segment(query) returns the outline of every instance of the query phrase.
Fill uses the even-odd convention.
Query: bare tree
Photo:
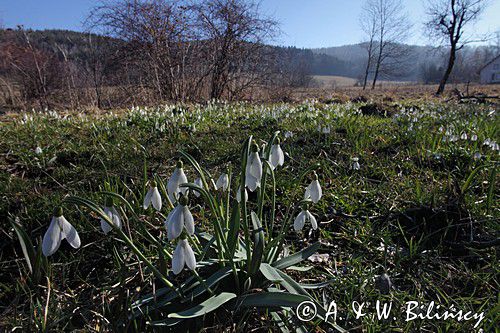
[[[407,52],[407,48],[403,43],[408,38],[412,26],[409,21],[408,16],[403,10],[404,9],[401,0],[367,0],[364,6],[364,15],[368,26],[363,29],[368,30],[372,40],[374,40],[370,53],[374,53],[372,61],[369,59],[367,68],[369,72],[370,65],[374,65],[373,74],[372,89],[374,89],[377,81],[381,75],[385,75],[398,74],[398,71],[402,69]]]
[[[5,70],[10,77],[19,86],[22,97],[27,101],[38,101],[43,108],[50,107],[48,98],[51,93],[60,86],[61,78],[61,67],[59,62],[55,55],[45,50],[40,49],[34,46],[31,40],[31,32],[26,30],[20,25],[16,31],[8,31],[0,48],[0,58],[3,59],[1,64],[9,66]]]
[[[362,81],[363,90],[367,89],[366,88],[367,82],[374,59],[374,55],[376,39],[377,35],[378,23],[377,17],[374,6],[371,5],[371,0],[364,3],[362,9],[362,13],[360,17],[360,24],[365,35],[367,40],[363,45],[367,52],[367,62],[365,68],[364,75]]]
[[[276,24],[272,19],[263,17],[260,13],[258,4],[252,0],[206,0],[195,2],[198,15],[198,26],[201,37],[204,41],[204,58],[208,61],[206,74],[209,78],[210,99],[219,99],[229,87],[233,86],[232,90],[240,90],[244,87],[250,86],[258,79],[259,67],[264,64],[255,57],[261,55],[264,48],[264,41],[273,35]]]
[[[189,66],[198,64],[192,61],[194,50],[198,45],[193,22],[193,12],[190,6],[186,5],[186,1],[178,0],[108,0],[95,7],[89,16],[88,23],[90,27],[126,42],[123,49],[129,60],[141,68],[141,74],[156,92],[160,99],[168,99],[181,100],[187,98],[186,94],[189,89],[188,75],[192,70]]]
[[[457,57],[457,52],[462,49],[465,45],[474,41],[473,37],[465,37],[465,28],[478,20],[486,5],[487,0],[429,0],[427,7],[427,13],[428,19],[425,26],[430,36],[438,39],[449,47],[449,53],[447,66],[440,81],[438,89],[436,93],[438,95],[442,94],[455,64]]]

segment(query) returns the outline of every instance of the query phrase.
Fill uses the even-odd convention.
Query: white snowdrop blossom
[[[202,188],[203,188],[203,183],[201,179],[202,178],[196,178],[194,182],[194,184]],[[200,197],[201,194],[198,191],[194,190],[193,193],[196,197]]]
[[[156,185],[156,182],[152,181],[149,189],[144,199],[143,206],[144,209],[149,209],[147,208],[151,205],[158,211],[160,211],[162,207],[162,200],[158,189]]]
[[[222,191],[226,191],[228,187],[229,183],[229,178],[227,174],[226,173],[222,173],[224,174],[221,174],[217,181],[215,186],[216,188],[216,190],[222,189]]]
[[[312,182],[307,187],[305,192],[304,199],[309,199],[309,198],[315,203],[319,202],[322,196],[322,191],[318,178],[317,174],[314,172],[313,176],[314,178]]]
[[[172,259],[172,270],[175,275],[179,274],[183,269],[186,265],[190,270],[195,270],[196,266],[196,259],[193,251],[191,247],[186,239],[180,239],[173,254]]]
[[[246,187],[252,192],[256,190],[256,188],[260,186],[262,175],[262,163],[259,156],[258,152],[258,148],[256,144],[252,145],[252,150],[249,154],[246,167],[245,182]]]
[[[466,132],[462,132],[461,137],[459,137],[463,140],[467,140],[468,138],[467,133]]]
[[[274,170],[277,166],[283,166],[284,162],[284,153],[280,146],[279,140],[278,143],[271,146],[271,153],[269,159],[269,161]]]
[[[480,152],[475,152],[473,156],[473,159],[476,160],[481,159],[482,156]]]
[[[183,170],[183,163],[179,160],[175,169],[172,175],[168,181],[167,186],[168,195],[171,202],[174,203],[177,199],[179,193],[186,195],[187,187],[180,188],[180,185],[188,182],[187,178]]]
[[[121,229],[122,225],[120,216],[113,204],[113,200],[112,199],[108,199],[104,208],[104,213],[108,216],[111,221],[116,227]],[[105,234],[108,234],[113,228],[113,227],[109,225],[109,223],[102,218],[100,220],[101,228]]]
[[[478,138],[476,134],[473,134],[470,139],[470,140],[474,142],[478,140]]]
[[[285,137],[285,138],[289,138],[293,137],[293,133],[290,131],[288,131],[284,133]]]
[[[194,223],[194,219],[187,205],[188,204],[188,200],[186,196],[181,195],[178,202],[177,206],[169,213],[165,221],[165,226],[167,230],[167,234],[168,240],[172,240],[177,238],[181,235],[183,230],[185,229],[188,235],[193,235],[195,230]]]
[[[241,186],[240,186],[237,191],[236,194],[236,199],[239,204],[241,201]],[[245,201],[248,201],[248,194],[246,190],[246,188],[244,188],[244,195]]]
[[[313,229],[315,231],[318,227],[316,219],[308,210],[303,208],[294,221],[294,231],[298,231],[302,230],[306,222],[308,221],[310,222]]]
[[[41,147],[37,146],[35,150],[35,154],[39,155],[43,153],[43,151]]]
[[[68,222],[62,214],[62,207],[58,207],[54,210],[54,214],[52,218],[48,229],[45,234],[43,238],[42,245],[42,252],[44,256],[49,256],[55,253],[60,246],[63,239],[66,239],[71,246],[76,249],[80,247],[81,243],[78,233],[74,227]]]
[[[353,157],[352,160],[353,161],[352,168],[354,170],[360,170],[359,158],[357,157]]]
[[[488,138],[484,140],[483,145],[489,146],[491,142],[491,140],[492,139]]]

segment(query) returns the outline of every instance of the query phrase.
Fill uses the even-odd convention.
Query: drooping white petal
[[[154,188],[150,187],[144,199],[143,206],[144,209],[148,209],[149,205],[151,204],[151,200],[153,193],[153,189]]]
[[[306,198],[308,198],[310,197],[313,202],[316,203],[321,199],[322,195],[322,190],[318,180],[317,179],[312,181],[306,190]]]
[[[183,242],[184,253],[185,263],[187,267],[191,270],[195,270],[196,266],[196,259],[193,251],[187,240],[181,240],[185,242]]]
[[[178,274],[183,270],[185,263],[185,252],[183,246],[183,241],[186,241],[184,240],[179,240],[179,241],[173,254],[172,259],[172,269],[173,273],[177,275]]]
[[[253,192],[256,188],[260,186],[260,182],[262,177],[262,164],[259,156],[257,152],[252,152],[248,158],[246,169],[245,178],[245,183],[249,190]]]
[[[187,188],[186,187],[180,188],[179,185],[181,184],[188,183],[187,177],[186,176],[183,170],[183,168],[176,168],[168,181],[167,186],[168,195],[171,201],[175,202],[177,198],[179,193],[185,194],[187,190]]]
[[[303,229],[304,225],[305,225],[306,215],[305,211],[301,211],[298,215],[294,221],[294,229],[295,231],[299,231]]]
[[[262,163],[259,156],[257,152],[252,152],[250,155],[250,162],[251,160],[250,167],[250,173],[257,179],[259,183],[262,177]]]
[[[159,191],[157,187],[154,187],[152,191],[151,200],[152,206],[158,211],[160,211],[162,207],[162,202],[161,197]]]
[[[105,214],[110,218],[113,224],[117,227],[121,229],[121,219],[115,207],[105,207],[104,210]],[[107,234],[113,229],[105,220],[101,218],[100,220],[101,224],[101,228],[105,234]]]
[[[112,229],[112,227],[102,218],[100,219],[101,227],[101,228],[105,234],[108,234]],[[113,214],[112,210],[108,207],[105,207],[104,209],[104,213],[112,220],[113,220]]]
[[[318,227],[316,219],[308,210],[306,211],[307,217],[307,218],[310,222],[312,226],[313,230],[316,230]]]
[[[187,206],[183,206],[184,216],[184,227],[185,227],[187,232],[189,235],[193,235],[195,230],[194,221],[192,214]]]
[[[195,185],[199,185],[198,186],[203,188],[203,183],[201,179],[202,178],[196,178],[194,182]],[[193,192],[196,197],[199,197],[201,195],[198,191],[194,190]]]
[[[49,227],[44,235],[42,243],[42,252],[45,256],[49,256],[56,252],[59,247],[61,243],[62,237],[61,228],[58,221],[56,217],[52,217],[51,223],[50,223]]]
[[[271,151],[270,162],[273,167],[273,169],[277,167],[278,165],[281,166],[284,164],[284,154],[279,144],[277,144],[272,146]]]
[[[241,186],[240,186],[237,191],[236,194],[236,199],[239,204],[241,201]],[[245,201],[248,201],[248,194],[245,187],[244,192]]]
[[[216,190],[218,190],[222,188],[223,191],[226,191],[228,187],[229,179],[228,175],[224,173],[218,178],[218,179],[215,186],[216,188]]]
[[[121,218],[118,212],[115,207],[112,207],[113,219],[113,223],[117,228],[121,229],[122,227]]]
[[[256,190],[259,186],[260,185],[256,177],[253,176],[249,173],[247,173],[246,178],[246,187],[252,192]]]
[[[172,240],[174,239],[172,236],[173,233],[172,228],[172,217],[177,211],[178,210],[176,206],[168,215],[165,221],[165,226],[167,230],[167,236],[168,240]]]
[[[179,203],[174,210],[174,211],[170,217],[170,219],[168,225],[167,235],[169,240],[172,240],[178,238],[181,234],[184,227],[184,212],[182,207]]]
[[[65,216],[56,217],[59,221],[62,230],[61,234],[63,239],[65,238],[68,242],[73,248],[79,248],[81,244],[81,242],[78,234],[76,230],[64,217]]]

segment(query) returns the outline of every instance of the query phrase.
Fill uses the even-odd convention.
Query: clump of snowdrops
[[[290,322],[295,312],[289,311],[305,301],[314,302],[318,310],[318,319],[326,319],[335,329],[342,330],[326,316],[326,311],[307,290],[325,287],[330,281],[308,286],[297,282],[284,271],[307,259],[319,249],[320,243],[313,244],[292,255],[285,254],[285,237],[291,232],[301,232],[305,228],[318,229],[318,223],[310,208],[322,198],[321,184],[313,166],[303,172],[298,181],[295,202],[289,207],[278,225],[276,215],[276,177],[286,162],[277,131],[261,150],[251,137],[242,146],[240,168],[233,174],[230,168],[220,175],[216,181],[189,153],[181,151],[176,167],[166,183],[159,175],[150,179],[142,192],[142,207],[135,207],[126,197],[112,191],[100,192],[105,202],[104,206],[86,198],[71,196],[64,200],[63,205],[84,207],[99,217],[102,232],[119,237],[155,277],[156,290],[151,294],[142,296],[131,305],[129,319],[145,317],[150,326],[175,326],[185,329],[202,326],[203,322],[190,320],[198,317],[209,318],[214,314],[228,313],[234,318],[246,318],[256,309],[272,310],[271,318],[278,323]],[[64,216],[63,207],[55,207],[52,219],[41,244],[41,251],[45,257],[55,253],[64,240],[74,248],[80,248],[81,242],[77,230]],[[166,236],[154,236],[142,219],[163,214]],[[135,222],[130,227],[142,237],[131,237],[122,230],[123,214],[127,214],[127,220]],[[202,210],[207,230],[203,230],[191,211],[194,202]],[[156,246],[158,252],[156,258],[144,254],[145,245],[141,241]],[[163,258],[170,259],[169,269],[162,269],[158,263]],[[191,183],[186,174],[188,168],[188,174],[196,174]],[[309,184],[305,189],[299,187],[307,180]],[[294,326],[305,324],[297,321]]]

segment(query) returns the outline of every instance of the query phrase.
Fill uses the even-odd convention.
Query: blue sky
[[[359,27],[359,16],[363,0],[262,0],[262,12],[276,18],[280,23],[282,35],[272,42],[273,44],[302,47],[323,47],[357,43],[364,39]],[[0,22],[7,27],[14,27],[18,24],[23,24],[26,28],[41,29],[49,29],[53,28],[75,30],[79,31],[83,29],[82,22],[89,10],[97,2],[94,0],[0,0]],[[422,36],[422,21],[424,17],[424,0],[403,0],[407,11],[414,26],[413,37],[408,41],[415,44],[430,44],[429,40]],[[480,21],[473,29],[479,33],[492,33],[500,28],[500,0],[490,0],[490,5]]]

